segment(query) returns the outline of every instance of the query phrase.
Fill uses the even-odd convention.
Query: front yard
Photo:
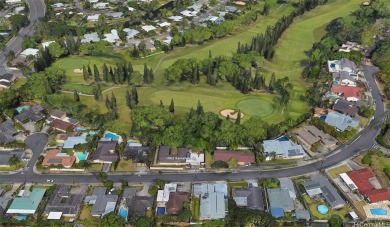
[[[118,166],[116,170],[117,171],[129,172],[130,171],[137,171],[137,167],[135,166],[133,166],[133,162],[130,158],[130,160],[121,159],[118,164]]]
[[[339,175],[339,174],[347,172],[351,170],[351,168],[346,164],[343,165],[339,166],[335,168],[330,169],[328,172],[330,176],[331,176],[333,180],[334,179],[340,176]]]

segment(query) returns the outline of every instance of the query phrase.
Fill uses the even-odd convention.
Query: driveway
[[[138,196],[150,196],[150,194],[148,192],[149,188],[151,184],[151,183],[142,182],[143,186],[144,186],[142,190],[138,192],[137,193]]]
[[[33,174],[33,168],[32,168],[35,164],[38,158],[41,154],[45,148],[47,144],[48,140],[48,135],[44,133],[35,133],[26,138],[24,142],[25,143],[27,147],[31,149],[33,153],[29,163],[28,162],[27,168],[28,166],[28,170],[27,174]]]
[[[27,132],[27,130],[31,132],[29,133],[34,133],[35,131],[35,123],[31,122],[29,122],[24,124],[23,123],[23,127]]]

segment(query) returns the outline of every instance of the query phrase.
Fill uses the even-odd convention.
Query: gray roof
[[[207,193],[203,194],[200,198],[200,219],[221,219],[225,218],[226,213],[225,212],[225,201],[224,194],[222,193],[217,193],[213,192],[211,193]]]
[[[264,210],[264,205],[263,200],[262,189],[257,187],[248,187],[246,188],[233,188],[232,191],[232,196],[238,206],[241,206],[246,207],[250,209]]]
[[[332,73],[333,79],[335,81],[341,81],[346,79],[351,81],[355,81],[354,77],[349,74],[350,73],[343,71],[339,71],[341,72],[336,72]]]
[[[277,188],[275,189],[267,189],[267,191],[269,199],[270,207],[273,208],[281,208],[285,211],[291,211],[295,209],[294,206],[294,204],[292,198],[291,198],[288,190],[286,189]]]
[[[33,122],[37,122],[43,119],[43,117],[39,114],[44,110],[42,106],[39,105],[35,105],[26,110],[24,110],[14,117],[14,118],[20,122],[24,122],[28,120]]]
[[[17,132],[13,126],[15,126],[14,125],[13,121],[9,120],[7,120],[1,123],[0,124],[0,143],[6,144],[11,142],[15,141],[15,138],[13,137]]]
[[[158,156],[158,163],[186,163],[186,159],[188,154],[189,154],[189,150],[186,148],[177,148],[177,155],[172,155],[171,152],[171,148],[168,146],[160,146]]]
[[[357,101],[355,102],[357,103],[355,103],[358,108],[365,106],[367,106],[367,102],[359,100]]]
[[[106,214],[114,210],[118,199],[118,195],[98,195],[96,201],[91,210],[91,215],[95,216],[102,215]],[[115,204],[114,205],[114,206],[111,205]]]
[[[8,88],[9,87],[11,86],[11,83],[7,81],[0,81],[0,85],[2,85]]]
[[[51,212],[61,212],[66,215],[76,215],[79,213],[85,192],[84,193],[76,194],[71,193],[71,188],[70,186],[62,185],[57,185],[57,186],[45,209],[45,213],[48,214]]]
[[[334,145],[338,142],[337,141],[335,138],[328,134],[320,130],[316,127],[312,125],[308,125],[301,128],[297,131],[298,136],[302,139],[306,141],[306,143],[310,144],[311,145],[316,142],[320,140],[323,145],[330,146]]]
[[[278,179],[280,183],[280,188],[285,189],[287,189],[289,192],[291,198],[295,199],[296,197],[296,192],[293,181],[291,179],[287,178],[278,178]]]
[[[310,216],[311,218],[309,211],[307,210],[295,210],[296,219],[301,220],[310,220]]]
[[[135,196],[137,191],[136,188],[132,187],[126,187],[123,192],[122,197],[123,198],[127,198]]]
[[[333,109],[341,113],[346,114],[352,117],[353,117],[356,115],[357,111],[358,110],[356,105],[353,103],[343,99],[337,99],[333,107]]]
[[[348,59],[344,58],[341,58],[339,62],[341,70],[342,70],[347,67],[351,69],[356,72],[357,70],[356,64],[352,61]]]
[[[148,159],[149,147],[144,146],[140,147],[134,146],[126,146],[122,154],[123,157],[133,159],[135,163],[146,163]]]
[[[98,187],[95,187],[92,193],[93,196],[102,195],[106,194],[107,188],[102,186]]]
[[[277,156],[290,157],[305,155],[305,153],[301,145],[295,145],[293,144],[289,141],[269,140],[264,140],[266,141],[263,141],[264,152],[268,153],[275,152]]]
[[[146,214],[146,209],[152,207],[153,207],[154,198],[145,196],[134,196],[130,198],[128,198],[126,203],[127,203],[129,213],[138,215],[143,216]]]
[[[1,76],[0,75],[0,79],[3,79],[9,81],[13,78],[14,75],[9,73],[7,73],[5,74]]]
[[[309,181],[302,183],[309,195],[313,196],[317,194],[321,194],[325,198],[327,202],[332,208],[336,208],[340,206],[344,206],[346,204],[344,200],[342,198],[337,191],[326,178],[322,176],[319,176]]]
[[[349,116],[336,112],[331,112],[326,116],[325,123],[327,123],[329,125],[336,127],[338,130],[343,131],[349,127],[356,128],[359,126],[359,121],[358,121],[354,119]]]
[[[9,161],[11,157],[15,156],[16,157],[20,160],[23,159],[23,158],[25,154],[25,150],[23,149],[17,149],[13,150],[5,150],[7,151],[0,150],[0,165],[9,165]]]
[[[227,192],[228,192],[226,184],[216,184],[200,183],[196,183],[194,184],[193,185],[193,194],[197,195],[201,195],[207,193],[211,193],[216,192],[225,194],[224,195],[226,199],[227,197]]]
[[[118,155],[115,151],[117,143],[117,141],[100,141],[94,155],[93,156],[92,160],[99,160],[105,162],[116,162],[118,159]]]

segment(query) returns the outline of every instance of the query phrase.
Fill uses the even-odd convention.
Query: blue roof
[[[73,149],[75,145],[79,144],[83,144],[87,143],[86,138],[85,136],[80,136],[76,137],[68,137],[66,141],[64,142],[63,149]]]
[[[338,130],[343,131],[349,127],[356,128],[359,126],[359,121],[356,120],[346,115],[336,112],[330,112],[327,116],[325,120],[325,124],[326,123],[329,125],[336,127]]]
[[[283,208],[277,207],[273,207],[272,206],[271,211],[272,216],[277,218],[282,217],[284,216],[284,212]]]

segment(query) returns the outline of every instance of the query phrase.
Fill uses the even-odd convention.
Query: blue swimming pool
[[[281,136],[283,137],[278,138],[278,141],[289,141],[289,138],[285,136]]]
[[[24,110],[28,110],[29,108],[29,106],[25,105],[23,106],[22,106],[15,108],[18,113],[22,112]]]
[[[113,140],[118,141],[119,140],[119,136],[113,133],[109,132],[107,132],[104,136],[104,138],[112,139]]]
[[[165,214],[165,209],[167,208],[163,207],[157,207],[156,215],[161,215]]]
[[[23,215],[21,215],[16,218],[18,221],[22,221],[27,219],[27,216]]]
[[[126,220],[127,220],[128,212],[128,210],[126,208],[122,207],[119,209],[119,216],[125,219]]]
[[[83,128],[79,127],[75,129],[76,132],[80,132],[88,130],[88,128]]]
[[[387,210],[386,210],[382,208],[371,208],[370,210],[371,214],[376,215],[387,215]]]
[[[82,161],[83,161],[87,159],[88,153],[78,153],[76,154],[75,154],[81,162]]]
[[[321,121],[325,122],[326,118],[326,116],[321,116],[320,119]]]
[[[319,205],[317,208],[318,212],[321,214],[327,214],[329,211],[328,207],[325,205]]]

